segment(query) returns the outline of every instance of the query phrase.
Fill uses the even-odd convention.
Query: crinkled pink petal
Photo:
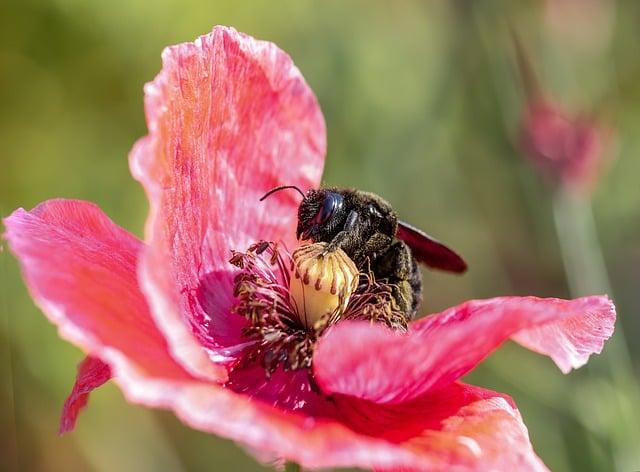
[[[527,430],[512,399],[506,395],[466,384],[454,383],[441,390],[400,404],[383,405],[336,394],[334,401],[343,416],[343,421],[357,431],[383,438],[420,455],[422,463],[418,470],[546,470],[545,466],[535,454],[529,441]]]
[[[137,238],[115,224],[94,204],[80,201],[59,199],[45,202],[30,211],[19,209],[4,220],[7,230],[6,234],[10,247],[20,261],[24,276],[33,298],[50,320],[58,326],[62,337],[74,343],[90,354],[110,364],[114,357],[126,357],[134,359],[138,368],[152,374],[185,379],[185,373],[169,354],[166,341],[151,318],[146,300],[140,290],[136,274],[137,260],[143,245]],[[226,370],[217,368],[218,380],[226,380]]]
[[[565,373],[586,363],[590,354],[600,352],[606,339],[612,335],[615,318],[615,308],[607,296],[592,296],[574,300],[546,299],[531,297],[507,297],[471,301],[413,323],[406,334],[395,333],[382,326],[359,322],[344,322],[337,325],[320,340],[314,354],[314,371],[317,382],[324,392],[346,394],[380,403],[396,403],[409,400],[444,387],[468,372],[503,342],[511,337],[529,349],[550,356]]]
[[[111,378],[111,371],[110,367],[99,359],[88,355],[79,365],[77,377],[71,393],[66,400],[64,404],[60,423],[59,432],[61,434],[71,431],[75,428],[76,423],[79,412],[87,405],[89,394],[95,389],[101,386]]]
[[[150,200],[151,211],[146,228],[146,239],[150,246],[141,265],[141,280],[158,324],[165,334],[175,356],[194,374],[208,378],[210,359],[232,354],[221,349],[237,343],[243,318],[228,316],[232,302],[232,274],[228,262],[232,249],[245,250],[248,245],[261,239],[293,243],[298,195],[294,192],[281,192],[260,203],[259,199],[268,189],[281,184],[297,185],[304,190],[319,185],[325,154],[325,126],[317,101],[290,58],[272,43],[256,40],[230,28],[216,27],[213,32],[194,41],[169,48],[163,52],[163,69],[153,82],[145,86],[146,110],[149,135],[137,142],[130,156],[131,173],[144,185]],[[200,346],[210,349],[208,357]]]
[[[608,301],[602,300],[603,297],[588,297],[589,299],[600,298],[599,302],[595,302],[585,312],[583,316],[570,318],[530,328],[519,332],[513,335],[512,339],[521,345],[531,350],[551,357],[563,373],[569,373],[573,368],[577,368],[587,363],[589,356],[593,353],[600,353],[606,340],[612,335],[616,316],[614,306]],[[603,303],[599,307],[598,303]]]
[[[305,468],[355,467],[385,470],[448,471],[511,470],[544,471],[545,467],[532,450],[526,428],[517,409],[506,396],[471,386],[453,384],[434,395],[398,405],[379,405],[351,397],[339,396],[335,398],[336,418],[321,418],[272,407],[249,397],[201,380],[188,381],[154,377],[131,368],[129,358],[114,359],[115,380],[121,387],[129,401],[173,410],[181,420],[193,428],[223,436],[242,443],[250,450],[296,462]]]

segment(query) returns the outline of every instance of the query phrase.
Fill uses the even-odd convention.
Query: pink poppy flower
[[[316,337],[287,318],[286,251],[276,249],[295,246],[297,195],[281,192],[260,204],[257,199],[267,190],[283,182],[311,190],[320,184],[325,152],[325,124],[316,99],[289,57],[273,44],[255,40],[232,29],[218,26],[210,35],[164,50],[161,74],[145,88],[148,135],[135,144],[130,156],[132,173],[145,187],[151,207],[143,242],[115,224],[91,202],[50,199],[29,212],[19,208],[5,220],[9,245],[20,261],[33,298],[66,339],[88,353],[64,410],[61,431],[71,430],[89,392],[112,377],[130,402],[172,410],[188,426],[237,440],[261,458],[283,458],[311,468],[353,466],[383,470],[546,470],[533,451],[519,412],[509,396],[464,383],[459,380],[508,338],[551,358],[564,373],[585,364],[592,353],[599,353],[614,329],[615,308],[605,295],[571,300],[508,297],[471,301],[409,324],[406,331],[366,320],[338,320]],[[270,317],[241,316],[264,301],[279,302],[269,316],[288,323],[270,323]]]
[[[559,185],[577,190],[589,190],[594,186],[602,172],[607,160],[607,149],[611,136],[611,132],[594,120],[584,117],[572,117],[557,104],[552,101],[536,98],[529,103],[523,118],[521,140],[524,152],[540,172]]]

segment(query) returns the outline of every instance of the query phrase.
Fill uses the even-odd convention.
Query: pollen
[[[296,311],[301,322],[309,329],[318,329],[337,317],[345,311],[352,295],[358,287],[359,271],[354,263],[341,248],[330,252],[325,252],[327,244],[320,242],[299,247],[292,255],[289,294],[290,300]]]

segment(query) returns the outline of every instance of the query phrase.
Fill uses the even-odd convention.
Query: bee
[[[408,321],[414,318],[422,300],[422,277],[417,263],[422,263],[432,268],[457,273],[466,272],[467,265],[461,256],[445,245],[418,229],[398,219],[396,212],[388,202],[376,194],[355,189],[326,188],[312,189],[305,194],[297,186],[283,185],[270,190],[262,197],[261,201],[275,192],[286,189],[295,189],[303,196],[298,211],[297,236],[298,240],[327,243],[325,253],[341,249],[352,259],[361,272],[370,270],[376,278],[384,281],[392,286],[394,300]]]

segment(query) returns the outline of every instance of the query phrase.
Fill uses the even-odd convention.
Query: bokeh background
[[[468,377],[470,381],[512,394],[519,405],[537,452],[553,471],[640,470],[640,399],[637,380],[640,363],[640,132],[639,2],[595,0],[513,1],[325,1],[111,0],[1,0],[0,5],[0,215],[58,195],[95,201],[119,224],[141,236],[147,205],[141,187],[130,177],[126,156],[134,140],[145,133],[141,87],[159,71],[161,50],[166,45],[191,40],[218,24],[227,24],[256,37],[274,41],[291,55],[318,96],[327,121],[329,150],[324,183],[358,187],[382,194],[395,205],[401,216],[451,244],[465,255],[472,269],[463,278],[432,272],[425,274],[427,313],[471,298],[512,294],[566,297],[611,290],[620,314],[614,341],[585,368],[564,377],[549,360],[508,343]],[[95,392],[74,433],[59,438],[56,432],[61,405],[72,384],[82,353],[62,340],[29,299],[15,261],[5,248],[0,257],[0,470],[95,470],[100,471],[263,470],[234,443],[188,429],[170,414],[127,405],[117,388],[110,384]],[[522,82],[515,65],[511,30],[518,33],[543,86],[573,112],[604,119],[617,136],[608,149],[615,157],[589,201],[567,206],[525,160],[517,138],[524,100]],[[574,267],[572,285],[567,282],[561,240],[598,270],[581,281]],[[597,262],[601,254],[610,279]]]

